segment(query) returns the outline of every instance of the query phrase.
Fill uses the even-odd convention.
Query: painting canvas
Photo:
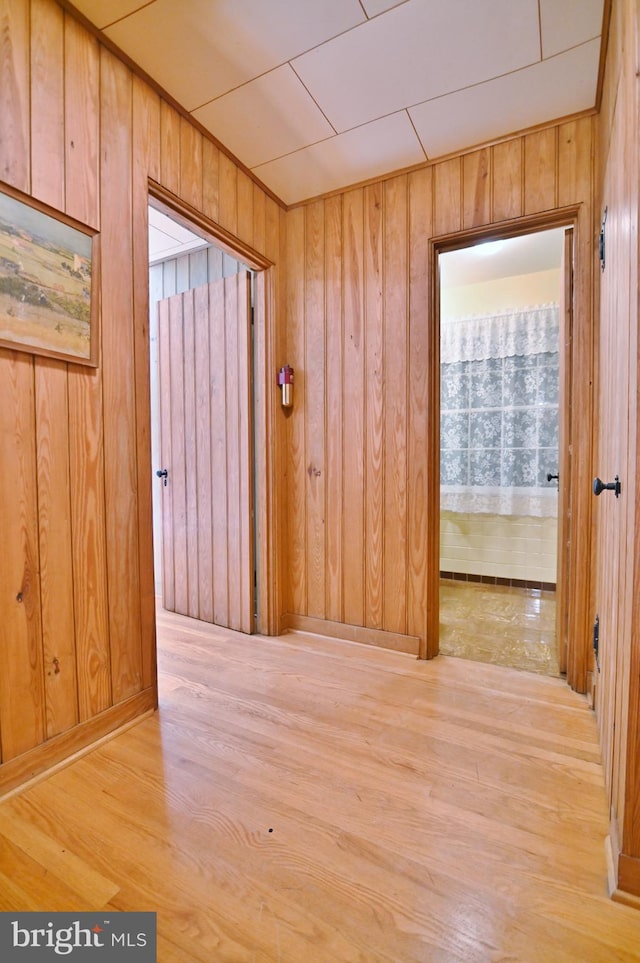
[[[92,289],[94,269],[96,232],[25,197],[2,186],[0,190],[0,345],[86,364],[96,365],[97,338],[95,328],[96,313]]]

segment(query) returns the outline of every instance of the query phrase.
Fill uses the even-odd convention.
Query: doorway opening
[[[529,234],[473,243],[438,253],[440,345],[440,653],[558,676],[567,665],[561,626],[565,624],[562,584],[568,484],[567,433],[564,400],[569,397],[565,304],[565,227],[558,227]]]
[[[245,632],[254,632],[257,600],[255,549],[253,401],[253,311],[256,271],[182,219],[175,218],[165,206],[152,202],[149,207],[149,322],[153,491],[154,565],[156,593],[166,610]]]

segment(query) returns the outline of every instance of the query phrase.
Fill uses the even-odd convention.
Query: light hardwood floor
[[[0,910],[157,910],[161,963],[342,963],[408,963],[412,961],[603,961],[640,960],[640,912],[607,899],[605,862],[606,804],[594,719],[585,701],[557,679],[445,657],[426,664],[406,655],[293,633],[278,639],[247,637],[161,612],[159,616],[160,711],[48,778],[0,804]]]

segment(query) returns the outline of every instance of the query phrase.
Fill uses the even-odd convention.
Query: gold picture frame
[[[96,367],[98,363],[98,260],[99,232],[5,184],[0,183],[0,346],[75,363]]]

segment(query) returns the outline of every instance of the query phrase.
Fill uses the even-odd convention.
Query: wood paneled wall
[[[638,479],[640,448],[638,441],[638,234],[640,194],[638,180],[640,123],[638,119],[639,15],[637,4],[613,2],[602,109],[598,125],[598,204],[595,218],[598,228],[606,206],[605,266],[600,276],[600,330],[598,384],[598,440],[595,463],[596,473],[606,482],[620,476],[622,491],[619,500],[605,492],[598,498],[596,511],[595,576],[594,604],[600,620],[600,666],[596,703],[611,812],[611,840],[616,876],[611,885],[640,897],[640,631],[640,525],[638,519]]]
[[[574,383],[573,562],[583,566],[590,553],[590,492],[593,349],[592,304],[592,186],[593,118],[586,118],[552,127],[292,209],[287,213],[287,360],[295,369],[295,403],[288,422],[289,584],[289,624],[339,634],[349,625],[354,638],[433,655],[438,623],[437,603],[429,597],[430,572],[437,563],[438,489],[432,449],[437,445],[437,336],[432,305],[430,247],[432,239],[494,225],[497,231],[513,227],[520,219],[577,205],[576,288],[576,328],[573,349]],[[590,631],[589,578],[573,587],[574,620],[580,639],[568,675],[574,687],[586,690]]]
[[[0,0],[0,179],[101,231],[101,347],[97,370],[6,350],[0,351],[0,528],[5,543],[0,562],[0,648],[5,668],[0,677],[0,790],[15,784],[156,704],[149,398],[147,216],[148,179],[152,179],[276,265],[280,259],[282,209],[215,146],[52,0]],[[271,329],[258,347],[261,371],[272,373],[283,350]],[[274,391],[267,390],[261,431],[276,411]],[[276,268],[271,271],[271,312],[275,314],[280,291]],[[282,520],[285,504],[276,498],[272,516]]]

